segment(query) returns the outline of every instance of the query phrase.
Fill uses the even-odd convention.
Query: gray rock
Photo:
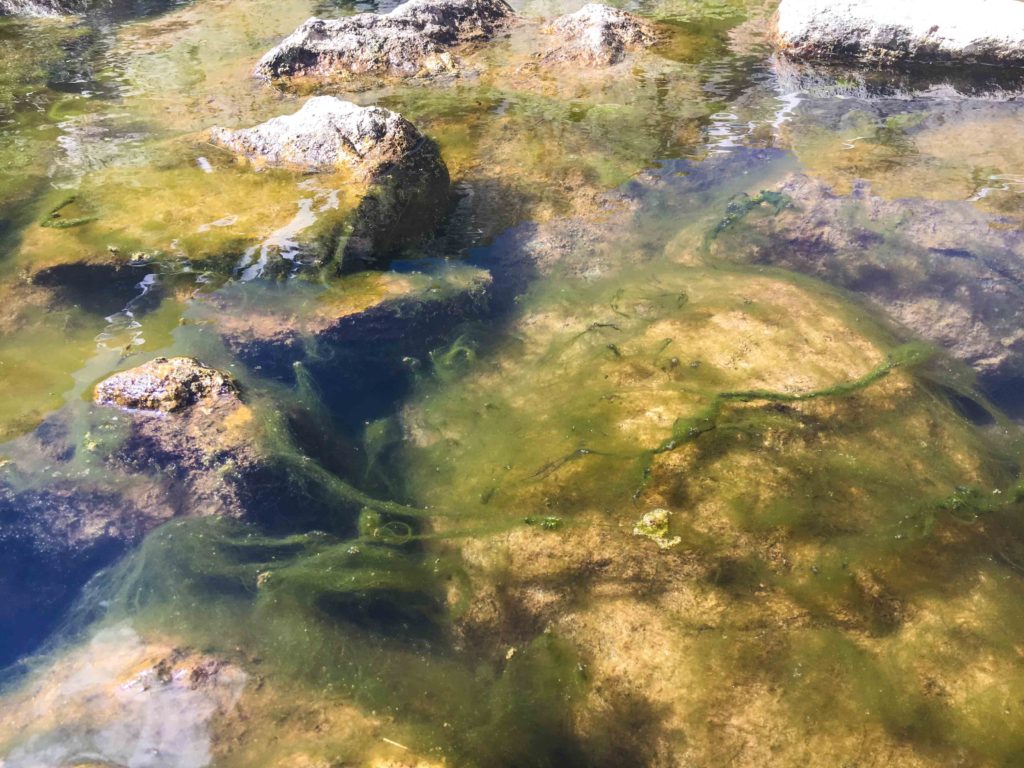
[[[348,235],[339,238],[334,256],[342,272],[381,266],[404,246],[434,229],[447,207],[450,177],[436,146],[400,115],[379,107],[362,107],[327,95],[309,99],[297,113],[276,118],[253,128],[235,131],[215,127],[211,132],[211,141],[257,163],[316,171],[348,168],[358,181],[370,184],[354,215]]]
[[[591,3],[576,12],[557,18],[545,31],[554,38],[554,46],[543,55],[543,60],[548,63],[575,63],[593,66],[610,66],[621,62],[629,52],[647,48],[657,42],[658,36],[653,26],[635,15],[604,5]]]
[[[273,166],[286,166],[312,171],[350,169],[362,180],[372,179],[389,167],[401,161],[425,141],[423,135],[401,115],[380,107],[363,107],[328,95],[308,99],[298,113],[277,117],[252,128],[236,130],[213,128],[210,135],[213,142],[251,160]]]
[[[404,77],[453,71],[457,66],[453,54],[474,44],[490,40],[515,18],[515,13],[504,0],[411,0],[386,14],[365,13],[337,20],[310,19],[261,59],[254,75],[267,80],[285,77],[344,78],[354,75],[384,75]]]
[[[838,59],[888,62],[899,61],[938,62],[953,61],[995,64],[1024,63],[1024,4],[1015,0],[973,0],[969,3],[950,0],[923,2],[916,0],[781,0],[773,36],[778,48],[797,58],[820,59]]]
[[[89,4],[88,0],[0,0],[0,16],[53,17],[57,16],[78,14],[87,10]]]
[[[192,357],[156,358],[138,367],[112,375],[98,384],[94,391],[94,403],[130,411],[128,438],[113,456],[112,467],[131,473],[149,467],[173,467],[175,480],[189,490],[188,514],[222,514],[241,516],[245,507],[242,478],[260,467],[265,458],[257,447],[259,437],[250,409],[240,400],[238,383],[229,375],[204,365]]]
[[[804,273],[867,296],[896,320],[918,336],[944,348],[974,368],[990,391],[1002,390],[1007,382],[1024,380],[1024,235],[1014,222],[981,211],[969,203],[887,199],[871,195],[865,186],[850,196],[838,196],[822,183],[805,175],[793,175],[778,189],[789,205],[777,213],[756,205],[740,223],[741,213],[733,213],[720,227],[714,245],[716,252],[729,258],[776,266]],[[740,212],[754,203],[746,200],[733,209]]]

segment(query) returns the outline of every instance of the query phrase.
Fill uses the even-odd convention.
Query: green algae
[[[73,195],[64,199],[53,208],[49,212],[38,224],[42,227],[46,227],[58,229],[63,229],[77,227],[95,221],[97,216],[68,216],[68,208],[74,205],[77,201],[77,196]]]
[[[1024,561],[1015,450],[962,417],[951,393],[979,399],[1005,433],[1014,426],[974,392],[973,383],[920,345],[905,345],[850,297],[781,272],[730,267],[670,236],[686,228],[724,235],[746,216],[777,215],[786,201],[764,193],[737,199],[721,219],[727,181],[694,197],[693,211],[622,223],[636,234],[582,251],[588,271],[559,268],[527,289],[500,323],[460,329],[410,365],[414,389],[400,408],[365,425],[359,459],[310,457],[287,423],[291,404],[330,432],[332,411],[310,366],[294,367],[295,388],[265,381],[258,368],[243,372],[268,453],[288,478],[272,527],[214,519],[171,523],[88,588],[81,618],[122,621],[240,663],[259,680],[243,702],[250,726],[221,722],[217,765],[358,765],[379,733],[350,732],[326,715],[352,708],[381,717],[384,738],[455,765],[654,765],[674,757],[698,765],[843,765],[882,759],[908,766],[949,764],[1012,765],[1020,753],[1019,582]],[[91,362],[102,315],[64,301],[27,310],[1,351],[12,435],[60,406],[86,364],[91,380],[160,349],[210,354],[211,363],[239,365],[220,337],[265,319],[266,339],[294,329],[311,365],[329,359],[330,345],[310,341],[324,322],[414,295],[446,295],[475,280],[473,269],[453,276],[329,276],[314,269],[300,281],[285,258],[266,268],[267,284],[238,285],[230,277],[244,253],[290,220],[303,196],[298,176],[238,168],[190,139],[172,149],[147,143],[144,162],[120,161],[75,179],[82,214],[67,207],[68,228],[36,227],[68,190],[33,194],[16,270],[74,259],[117,265],[140,252],[160,270],[195,268],[207,283],[180,276],[153,314],[144,315],[145,342]],[[523,219],[589,210],[593,195],[664,159],[704,155],[706,119],[728,103],[700,95],[702,72],[665,66],[604,86],[531,86],[505,72],[434,92],[417,85],[389,88],[383,99],[435,135],[458,181],[479,196],[466,218],[478,242]],[[292,107],[289,96],[243,82],[252,58],[307,13],[305,4],[193,7],[119,30],[121,44],[134,53],[125,105],[164,136],[198,130],[215,120],[243,124]],[[714,60],[753,3],[664,1],[648,10],[684,25],[664,53],[679,65]],[[928,128],[912,114],[874,124],[870,160],[845,166],[813,146],[802,154],[849,178],[915,167],[913,145]],[[120,434],[85,430],[78,441],[94,459],[116,451]],[[228,45],[201,45],[208,13]],[[671,510],[671,521],[635,525],[652,508]],[[198,227],[238,215],[252,218],[197,233]],[[76,111],[61,101],[47,113],[53,121]],[[1000,167],[976,165],[975,187]],[[332,512],[307,519],[313,497]],[[652,558],[650,537],[674,544]],[[42,365],[33,345],[60,351]]]
[[[705,433],[718,428],[723,408],[729,402],[748,403],[754,401],[764,401],[780,403],[795,403],[824,398],[839,398],[848,396],[871,386],[890,374],[894,370],[901,367],[913,367],[927,361],[933,355],[933,350],[922,344],[914,343],[901,346],[889,353],[888,359],[857,380],[837,383],[829,387],[807,392],[774,392],[767,390],[747,390],[720,392],[714,396],[710,405],[703,411],[694,416],[676,421],[672,428],[672,435],[655,449],[655,453],[674,450],[685,442],[696,439]]]

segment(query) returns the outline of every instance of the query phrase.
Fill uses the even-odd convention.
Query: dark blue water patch
[[[123,500],[115,494],[66,488],[17,492],[7,486],[0,486],[0,547],[5,555],[0,560],[0,668],[6,667],[37,648],[58,625],[67,608],[73,603],[81,586],[98,570],[112,563],[125,552],[127,541],[112,535],[87,536],[78,534],[78,529],[87,525],[91,514],[100,509],[124,504]]]
[[[33,274],[32,283],[53,289],[58,299],[77,306],[89,313],[105,316],[120,310],[140,296],[140,284],[151,271],[151,266],[145,266],[77,263],[52,266]],[[141,300],[133,304],[132,311],[139,316],[155,309],[159,304],[163,293],[158,289],[146,291]]]

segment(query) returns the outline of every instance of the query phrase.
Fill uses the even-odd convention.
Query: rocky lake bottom
[[[450,56],[441,37],[427,41],[415,72],[365,69],[343,79],[323,76],[344,54],[317,49],[318,30],[403,23],[385,3],[306,0],[109,0],[67,18],[0,19],[0,767],[537,768],[1007,767],[1024,765],[1024,68],[943,64],[886,69],[796,62],[772,50],[770,0],[644,0],[622,7],[643,19],[627,46],[595,60],[558,41],[583,2],[515,0],[515,22],[486,17]],[[328,146],[301,133],[313,120],[355,121],[374,146]],[[276,156],[264,145],[297,130]]]

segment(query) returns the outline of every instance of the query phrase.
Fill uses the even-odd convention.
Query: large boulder
[[[574,13],[559,17],[545,30],[553,39],[551,48],[542,56],[545,63],[573,63],[601,67],[619,64],[630,51],[642,50],[652,46],[659,38],[653,26],[635,15],[601,4],[591,3]]]
[[[926,3],[913,0],[781,0],[773,37],[778,48],[797,58],[877,61],[958,62],[994,64],[1024,64],[1024,5],[1016,0],[975,0],[970,3],[947,0]]]
[[[351,171],[357,182],[370,185],[353,216],[350,229],[338,238],[335,256],[341,270],[348,272],[381,265],[406,243],[433,230],[447,209],[450,177],[436,145],[399,114],[379,107],[363,107],[329,96],[311,97],[298,112],[270,120],[253,128],[237,130],[214,128],[211,132],[211,141],[257,164],[288,167],[309,171]]]
[[[468,46],[491,39],[515,18],[514,10],[503,0],[411,0],[386,14],[365,13],[336,20],[310,19],[261,59],[256,69],[256,76],[267,80],[285,77],[343,78],[354,75],[410,76],[450,71],[456,67],[453,53]]]

